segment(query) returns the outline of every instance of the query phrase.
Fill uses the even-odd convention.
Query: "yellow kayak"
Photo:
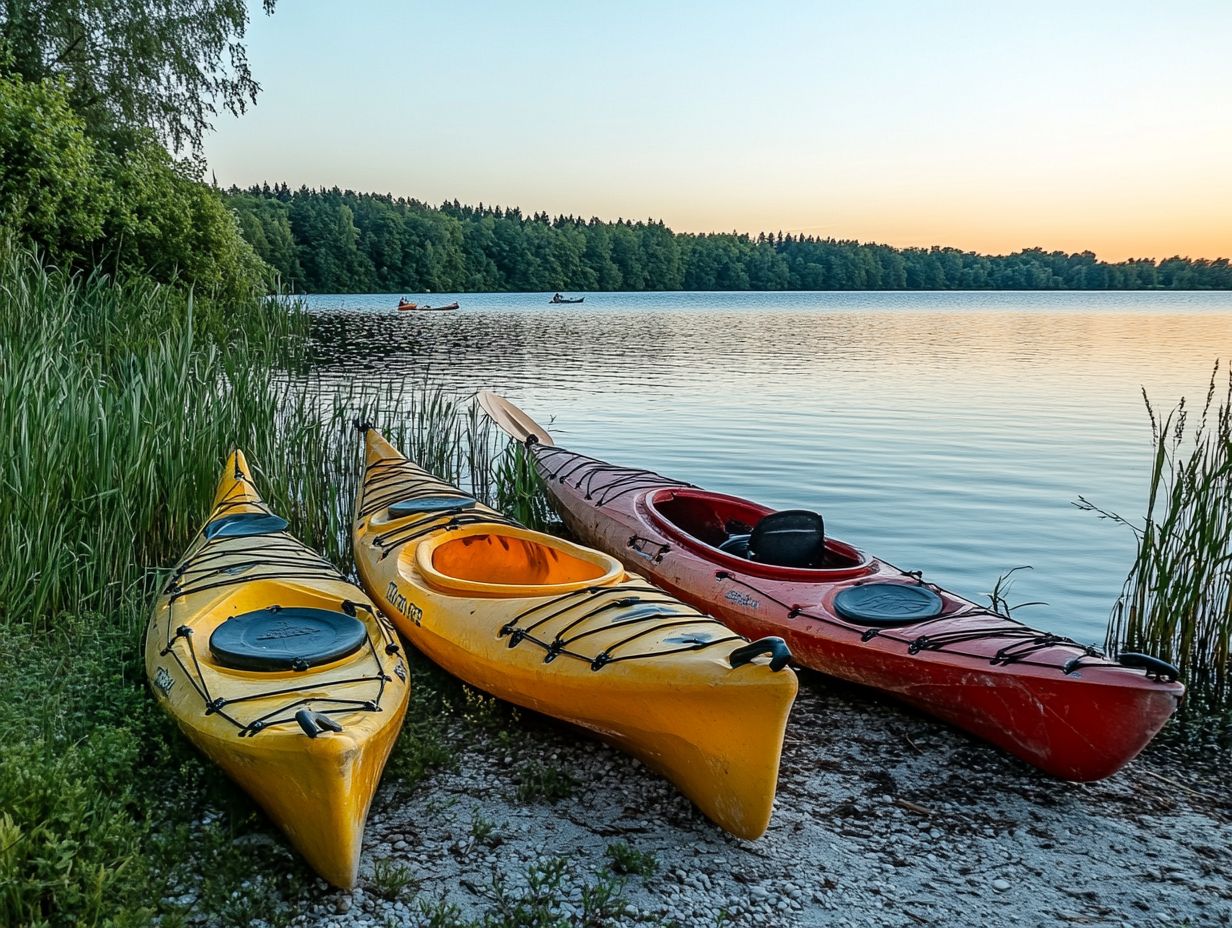
[[[243,454],[236,450],[221,477],[210,517],[156,603],[145,638],[145,664],[153,693],[191,741],[251,795],[322,878],[341,888],[354,887],[368,807],[406,711],[409,693],[407,673],[394,630],[363,593],[326,561],[286,532],[287,522],[271,513],[253,485]]]
[[[605,554],[520,527],[411,463],[373,429],[364,427],[367,459],[357,501],[353,541],[361,582],[407,640],[455,676],[490,694],[587,729],[632,754],[671,780],[713,821],[739,838],[758,838],[768,827],[774,797],[785,723],[798,686],[794,673],[784,668],[790,655],[779,638],[750,644],[715,621],[654,587]]]

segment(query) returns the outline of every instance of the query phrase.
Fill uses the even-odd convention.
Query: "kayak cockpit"
[[[524,597],[557,595],[594,586],[608,586],[624,577],[623,567],[617,560],[599,552],[539,533],[512,526],[472,525],[431,538],[419,544],[414,551],[415,566],[425,581],[434,588],[447,592],[499,597]]]
[[[692,551],[718,564],[736,567],[743,572],[771,577],[806,578],[810,575],[832,579],[858,575],[872,570],[872,562],[864,553],[845,543],[825,536],[823,519],[819,514],[803,510],[776,511],[745,499],[691,488],[672,487],[649,492],[644,499],[645,513],[657,528]]]

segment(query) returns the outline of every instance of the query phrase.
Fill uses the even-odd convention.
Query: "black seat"
[[[734,534],[730,536],[718,545],[718,550],[736,557],[747,559],[749,556],[749,546],[750,534],[744,533],[742,534]]]
[[[824,522],[820,513],[804,510],[786,510],[765,515],[754,527],[748,538],[748,559],[754,562],[777,566],[810,569],[820,568],[824,562],[826,552]]]
[[[367,630],[363,623],[353,616],[340,612],[313,608],[272,606],[265,609],[246,613],[230,618],[217,627],[211,636],[209,646],[215,661],[222,666],[237,670],[268,671],[303,670],[338,660],[357,651],[367,641]]]

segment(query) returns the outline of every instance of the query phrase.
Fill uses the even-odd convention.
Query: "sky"
[[[220,113],[204,151],[220,185],[278,182],[389,193],[435,203],[448,199],[599,218],[661,219],[676,231],[787,231],[908,246],[940,244],[996,254],[1027,247],[1096,252],[1101,258],[1232,255],[1232,2],[1041,2],[1030,4],[932,2],[669,2],[470,2],[284,0],[270,18],[254,3],[247,41],[250,64],[263,89],[254,108],[240,118]]]

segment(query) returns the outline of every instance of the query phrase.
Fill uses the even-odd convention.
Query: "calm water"
[[[1214,359],[1232,357],[1232,294],[838,293],[591,294],[581,306],[549,307],[543,294],[459,295],[461,311],[441,314],[397,313],[397,295],[310,296],[318,369],[325,378],[437,380],[467,392],[488,386],[504,393],[551,429],[566,447],[786,508],[813,508],[825,514],[828,532],[977,599],[1009,567],[1032,565],[1017,575],[1010,601],[1043,600],[1048,604],[1022,611],[1023,619],[1092,642],[1102,642],[1104,624],[1135,552],[1130,533],[1071,505],[1080,494],[1127,516],[1142,512],[1151,436],[1139,389],[1145,386],[1158,410],[1183,395],[1201,401]],[[454,295],[405,295],[422,302],[447,303]]]

